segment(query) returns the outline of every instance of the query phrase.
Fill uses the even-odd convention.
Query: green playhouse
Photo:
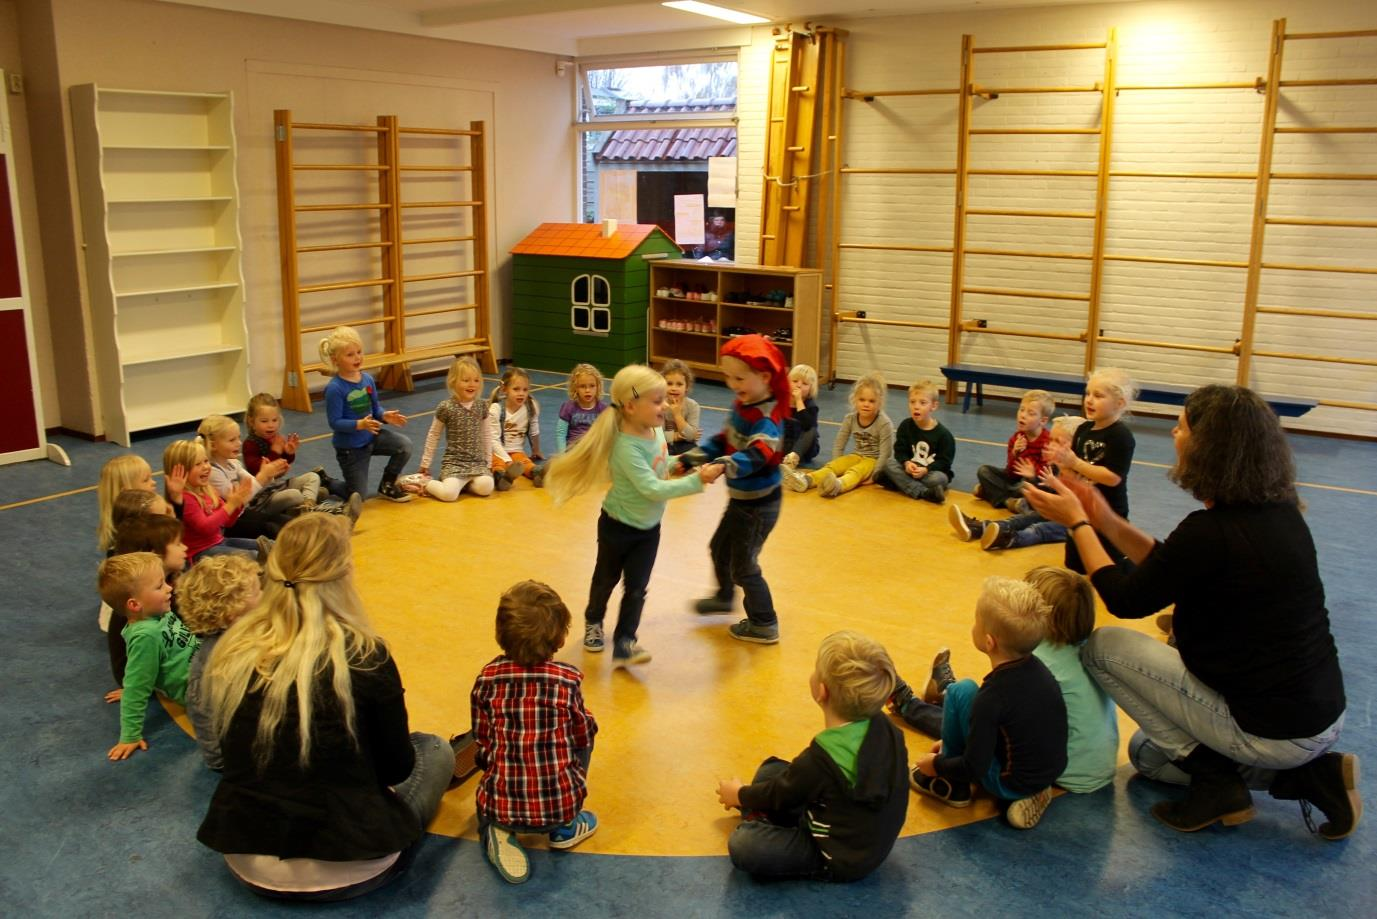
[[[512,250],[514,272],[513,357],[518,366],[566,373],[578,362],[591,362],[609,377],[622,366],[647,360],[647,317],[649,297],[649,259],[682,257],[681,249],[657,225],[621,225],[605,237],[603,225],[547,223],[539,226]]]

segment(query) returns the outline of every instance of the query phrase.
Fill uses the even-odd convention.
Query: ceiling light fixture
[[[767,23],[771,20],[753,14],[701,2],[697,0],[672,0],[672,2],[662,2],[663,6],[723,20],[737,24],[760,24]]]

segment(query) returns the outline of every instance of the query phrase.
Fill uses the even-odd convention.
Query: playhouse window
[[[594,275],[591,279],[592,281],[592,294],[591,303],[595,306],[610,306],[611,299],[609,282],[603,277]]]
[[[588,274],[576,276],[571,283],[571,303],[578,305],[587,305],[590,301],[589,289],[590,285],[590,279]]]
[[[609,334],[611,329],[611,294],[610,283],[602,276],[585,274],[575,277],[571,283],[571,326],[574,331],[602,335]]]

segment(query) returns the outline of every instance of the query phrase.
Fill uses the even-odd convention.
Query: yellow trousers
[[[820,468],[807,473],[815,487],[821,484],[828,469],[840,479],[843,493],[850,491],[869,478],[874,470],[876,462],[875,458],[861,456],[854,454],[847,454],[835,458]]]

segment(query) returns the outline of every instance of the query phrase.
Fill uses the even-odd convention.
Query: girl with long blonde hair
[[[688,473],[680,458],[669,457],[663,429],[666,392],[665,378],[645,365],[630,365],[617,372],[611,387],[611,410],[603,412],[569,452],[553,458],[547,468],[545,483],[558,506],[610,479],[611,487],[604,498],[598,524],[598,551],[585,618],[584,649],[599,653],[605,646],[603,623],[608,599],[619,581],[623,583],[623,596],[613,640],[613,666],[649,662],[651,656],[635,639],[658,547],[661,521],[667,500],[700,492],[723,473],[722,464],[706,464]]]
[[[328,900],[352,897],[373,890],[405,869],[437,808],[454,767],[453,749],[439,737],[409,732],[401,679],[385,642],[371,629],[355,586],[348,525],[337,516],[311,513],[284,526],[268,562],[261,600],[226,630],[206,663],[201,692],[223,755],[224,771],[197,839],[224,855],[233,874],[257,893],[278,898]]]
[[[465,489],[480,497],[490,495],[494,489],[494,479],[491,468],[493,449],[488,408],[481,396],[483,382],[481,368],[472,357],[465,355],[455,359],[448,372],[446,382],[449,397],[438,404],[426,441],[419,470],[425,493],[442,501],[454,502]],[[438,476],[431,478],[432,459],[443,435],[444,445]]]
[[[236,522],[252,493],[249,481],[240,482],[225,499],[210,486],[211,465],[203,441],[198,439],[174,441],[165,449],[163,459],[165,469],[179,466],[188,470],[183,501],[184,541],[193,563],[199,556],[235,552],[252,555],[265,553],[272,542],[263,536],[261,543],[251,539],[226,536],[224,531]]]

